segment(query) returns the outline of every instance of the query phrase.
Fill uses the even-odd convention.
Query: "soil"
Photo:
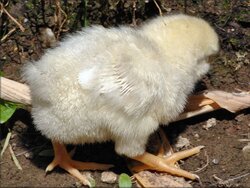
[[[67,33],[74,32],[87,25],[101,24],[107,27],[125,24],[134,27],[151,17],[159,15],[159,10],[154,2],[158,2],[159,7],[164,14],[169,14],[181,12],[202,17],[210,22],[219,34],[221,45],[221,51],[213,62],[210,72],[197,84],[196,91],[207,89],[219,89],[231,92],[250,91],[249,34],[249,3],[245,1],[187,1],[186,7],[182,1],[166,1],[162,0],[154,1],[125,1],[119,0],[101,1],[95,0],[85,4],[85,1],[62,1],[60,13],[53,1],[21,1],[17,0],[13,1],[3,0],[6,10],[26,29],[22,33],[18,26],[3,11],[0,23],[0,30],[1,40],[0,46],[1,70],[5,77],[21,82],[20,70],[25,62],[39,59],[46,49],[54,45],[54,39],[45,39],[42,35],[44,28],[51,28],[57,39],[61,40]],[[202,183],[206,187],[248,187],[250,183],[250,161],[244,158],[242,150],[248,143],[239,139],[250,139],[250,109],[246,109],[240,112],[233,114],[225,110],[221,110],[189,119],[173,123],[163,128],[167,135],[175,151],[181,150],[195,146],[202,145],[206,146],[201,153],[180,162],[181,168],[194,172],[199,175]],[[23,170],[18,170],[11,158],[10,151],[6,150],[0,162],[1,166],[0,175],[1,187],[77,187],[81,186],[75,179],[59,168],[46,175],[45,168],[52,159],[52,146],[48,140],[35,130],[28,110],[18,109],[11,119],[0,127],[1,146],[4,142],[9,129],[12,134],[10,143]],[[116,154],[112,143],[105,143],[80,146],[77,146],[74,158],[83,161],[92,161],[115,164],[112,171],[118,174],[123,173],[130,173],[127,167],[125,158]],[[100,181],[101,171],[96,171],[89,172],[95,180],[97,187],[118,187],[118,184],[107,184]],[[179,136],[189,139],[190,145],[180,149],[175,144]],[[216,122],[212,127],[208,128],[204,126],[210,118],[215,118]],[[193,181],[191,185],[199,187],[201,183]],[[14,28],[17,29],[7,37],[6,34]],[[76,146],[67,146],[70,150]]]

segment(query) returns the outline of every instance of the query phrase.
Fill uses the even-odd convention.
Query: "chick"
[[[58,165],[80,180],[84,184],[88,184],[87,179],[77,170],[88,169],[98,169],[103,170],[109,168],[109,164],[86,163],[72,160],[68,154],[63,144],[81,144],[107,141],[112,140],[115,144],[115,151],[119,154],[139,161],[156,170],[163,171],[192,179],[198,178],[196,175],[174,167],[173,163],[180,159],[184,158],[199,152],[202,147],[197,147],[193,149],[176,154],[170,158],[164,159],[146,152],[145,149],[149,136],[159,128],[159,124],[167,124],[176,118],[184,109],[188,96],[192,91],[196,82],[209,70],[208,57],[218,52],[219,47],[217,34],[207,22],[198,18],[181,14],[177,15],[159,17],[149,21],[139,28],[122,27],[106,29],[101,26],[93,26],[68,37],[55,48],[47,51],[39,61],[27,64],[23,69],[24,77],[30,86],[32,98],[32,115],[37,129],[48,138],[52,140],[55,153],[54,159],[45,171],[50,171]]]

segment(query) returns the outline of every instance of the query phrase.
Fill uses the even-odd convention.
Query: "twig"
[[[55,22],[58,26],[61,25],[61,17],[60,4],[60,0],[55,0],[56,9],[55,12],[54,19],[55,17]]]
[[[240,175],[233,178],[231,178],[227,180],[224,181],[233,181],[247,176],[250,175],[250,173],[245,173],[247,174]]]
[[[24,32],[25,30],[25,28],[12,16],[10,14],[4,7],[3,3],[0,3],[0,7],[1,11],[3,11],[13,22],[17,24],[21,31]]]
[[[164,11],[169,12],[172,10],[171,8],[167,7],[166,6],[163,2],[161,5],[161,7]]]
[[[19,170],[22,170],[22,168],[18,160],[15,155],[11,145],[9,145],[9,150],[13,160],[15,164]]]
[[[6,35],[5,35],[1,38],[1,42],[4,42],[2,41],[6,40],[6,38],[8,38],[12,33],[16,31],[16,28],[11,29]]]
[[[218,177],[214,174],[212,177],[217,181],[224,181],[222,179]]]
[[[238,141],[243,142],[250,142],[250,139],[238,139]]]
[[[61,2],[58,0],[55,1],[56,7],[56,12],[57,12],[55,16],[55,22],[58,23],[59,26],[58,29],[56,37],[58,39],[61,32],[62,28],[65,23],[67,19],[67,15],[61,7]],[[61,23],[62,18],[61,13],[63,13],[64,17],[63,21]]]
[[[209,156],[208,156],[206,151],[205,150],[205,154],[207,161],[206,159],[206,164],[202,167],[198,169],[195,171],[194,172],[196,173],[201,171],[207,167],[209,163]]]
[[[246,173],[241,175],[225,180],[224,180],[218,177],[214,174],[212,177],[216,180],[217,180],[219,184],[223,184],[224,185],[230,183],[232,181],[245,177],[249,175],[250,175],[250,173]]]
[[[23,155],[29,152],[30,151],[31,151],[35,148],[32,148],[32,149],[24,151],[20,153],[16,154],[16,157]]]
[[[157,8],[158,8],[159,14],[160,16],[164,15],[162,13],[162,11],[159,5],[156,0],[153,0]]]
[[[88,26],[87,23],[88,25],[87,18],[87,10],[88,0],[84,0],[84,10],[83,14],[84,18],[84,27]]]
[[[184,13],[187,13],[187,0],[184,0]]]
[[[135,26],[137,25],[136,20],[136,15],[135,17],[136,9],[136,1],[138,0],[134,0],[133,3],[133,10],[132,21],[132,25]]]
[[[49,142],[46,142],[46,143],[40,146],[37,146],[25,151],[21,152],[17,154],[16,155],[17,158],[19,156],[25,154],[35,149],[40,148],[41,148],[47,144]]]
[[[9,144],[9,143],[11,136],[11,134],[13,133],[9,132],[8,133],[5,140],[3,148],[0,155],[2,159],[2,157],[6,149]]]
[[[226,30],[222,28],[222,27],[215,23],[214,25],[219,29],[223,31],[224,32],[226,32]]]

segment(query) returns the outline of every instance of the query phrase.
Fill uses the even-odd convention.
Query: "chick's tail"
[[[31,92],[32,98],[37,97],[41,100],[47,101],[49,96],[48,85],[48,79],[45,74],[42,73],[37,66],[37,65],[31,62],[28,63],[23,66],[22,71],[22,77],[25,82],[29,85]]]

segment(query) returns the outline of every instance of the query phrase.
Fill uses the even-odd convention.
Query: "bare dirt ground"
[[[106,27],[124,24],[134,26],[139,25],[148,18],[159,15],[160,10],[165,14],[185,11],[189,14],[203,17],[212,24],[220,36],[221,50],[217,58],[212,64],[212,68],[206,77],[198,83],[196,91],[207,89],[220,89],[225,91],[234,92],[241,90],[250,91],[249,34],[249,3],[245,1],[216,1],[212,0],[206,1],[187,1],[186,9],[182,1],[166,1],[162,0],[156,1],[118,1],[90,1],[86,5],[84,1],[63,1],[59,8],[53,1],[18,1],[20,0],[10,1],[5,0],[3,4],[6,10],[26,29],[23,33],[18,26],[3,10],[0,23],[0,35],[1,39],[0,48],[0,67],[5,77],[21,82],[20,69],[26,61],[36,60],[43,54],[44,50],[52,45],[52,41],[48,41],[41,35],[45,28],[51,28],[59,41],[68,33],[76,31],[85,25],[101,24]],[[250,108],[235,114],[231,114],[225,110],[221,110],[194,118],[170,124],[164,129],[175,151],[202,145],[206,146],[201,153],[181,162],[181,168],[194,172],[200,176],[202,184],[206,187],[250,187],[250,162],[244,158],[242,148],[248,144],[238,139],[250,139]],[[1,160],[0,179],[2,187],[79,187],[77,180],[71,177],[60,168],[45,176],[45,168],[52,159],[51,142],[42,136],[35,130],[28,110],[17,110],[12,118],[6,124],[2,124],[0,128],[1,144],[3,144],[9,128],[12,133],[10,143],[23,169],[19,171],[11,159],[11,153],[7,150]],[[93,161],[111,163],[115,165],[112,171],[118,174],[124,172],[130,174],[124,158],[115,154],[112,143],[90,145],[78,146],[74,158],[83,161]],[[96,181],[96,187],[118,187],[118,184],[107,184],[100,181],[100,171],[90,172]],[[190,143],[182,148],[175,147],[177,141],[180,136],[188,139]],[[205,126],[210,118],[215,118],[212,128]],[[200,187],[199,182],[190,182],[194,186]],[[158,9],[155,2],[159,5]]]

